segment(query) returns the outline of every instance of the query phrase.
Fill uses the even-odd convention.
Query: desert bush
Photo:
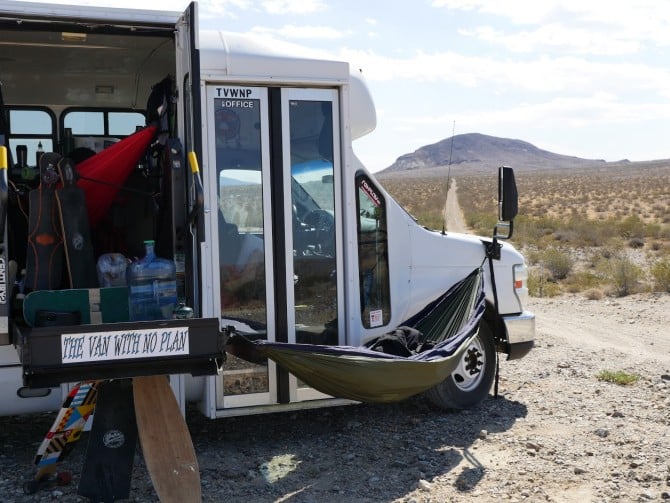
[[[477,234],[485,236],[491,235],[492,232],[495,225],[498,222],[496,214],[484,213],[477,213],[466,216],[466,224]]]
[[[640,376],[636,374],[632,374],[624,371],[612,371],[607,369],[598,373],[596,376],[598,380],[612,383],[623,386],[635,384],[640,378]]]
[[[618,224],[617,229],[620,236],[625,239],[638,238],[644,237],[645,225],[637,214],[633,214],[626,217]]]
[[[556,228],[556,223],[551,219],[547,217],[533,218],[524,215],[520,215],[515,221],[514,226],[514,238],[515,242],[524,245],[537,245],[541,244],[544,237],[553,234]]]
[[[597,289],[604,285],[605,281],[602,275],[592,270],[587,270],[585,271],[581,271],[575,272],[569,275],[564,282],[568,292],[575,293],[590,289]]]
[[[533,269],[528,271],[527,285],[528,291],[530,296],[537,297],[542,297],[542,289],[544,280],[541,276],[539,272],[537,272]]]
[[[561,294],[561,288],[557,283],[550,281],[545,277],[543,268],[534,268],[529,270],[527,285],[529,291],[529,295],[535,297],[554,297]]]
[[[614,295],[621,297],[629,295],[638,291],[640,281],[642,277],[642,269],[637,265],[628,257],[624,256],[610,260],[608,264],[609,276]]]
[[[565,252],[555,248],[548,248],[543,255],[543,261],[545,266],[551,274],[553,279],[558,280],[565,279],[571,271],[574,265],[574,261],[569,252]]]
[[[611,224],[609,220],[604,221],[585,219],[587,218],[571,218],[566,225],[572,231],[574,235],[572,242],[574,246],[591,246],[595,247],[604,246],[611,241],[612,237]]]
[[[654,263],[650,271],[654,281],[654,288],[658,291],[670,292],[670,257]]]
[[[583,292],[584,297],[588,300],[601,300],[604,296],[604,294],[602,290],[595,288],[591,288]]]

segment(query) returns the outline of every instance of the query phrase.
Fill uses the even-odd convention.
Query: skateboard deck
[[[60,287],[62,278],[63,245],[55,199],[55,185],[58,180],[56,166],[61,157],[56,153],[45,153],[40,160],[40,184],[38,188],[30,191],[29,196],[29,216],[25,287],[27,291],[45,290],[56,289]]]
[[[77,384],[73,387],[64,402],[55,420],[38,449],[34,461],[37,468],[37,472],[34,478],[38,482],[56,472],[57,465],[69,452],[73,443],[78,440],[88,419],[95,408],[97,393],[98,381],[88,381]]]
[[[93,502],[111,502],[129,497],[133,465],[138,436],[136,419],[134,409],[132,381],[127,378],[101,382],[98,388],[98,396],[80,481],[77,494],[88,498]]]
[[[132,380],[139,437],[145,461],[155,490],[162,503],[176,503],[201,502],[200,476],[195,451],[188,428],[166,376],[136,377]]]
[[[26,323],[31,326],[38,326],[37,319],[40,315],[63,313],[80,313],[80,324],[93,324],[123,322],[129,320],[128,299],[128,287],[106,287],[93,289],[46,290],[30,292],[25,298],[23,305],[23,312]]]
[[[8,165],[7,148],[0,144],[0,343],[5,344],[9,343],[8,331],[9,323],[10,306],[11,288],[13,284],[12,272],[8,271],[9,266],[8,259],[8,242],[6,229],[8,202]]]
[[[57,167],[64,187],[55,191],[57,207],[59,214],[66,261],[66,269],[70,288],[93,288],[98,286],[96,265],[89,224],[84,191],[76,185],[74,165],[70,159],[64,158],[59,161]]]

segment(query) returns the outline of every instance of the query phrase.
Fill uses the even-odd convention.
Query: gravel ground
[[[590,302],[578,296],[563,296],[556,299],[532,299],[530,308],[537,313],[537,347],[523,360],[501,363],[499,397],[486,399],[476,410],[449,413],[437,409],[421,396],[393,405],[358,405],[210,421],[190,411],[187,417],[199,459],[204,502],[381,502],[514,501],[587,502],[670,501],[670,294],[645,294]],[[53,417],[52,413],[31,416],[0,418],[0,498],[2,502],[82,501],[75,496],[85,443],[78,445],[62,467],[74,471],[74,484],[29,496],[22,495],[22,481],[31,474],[31,458]],[[131,502],[156,501],[141,457],[138,453],[133,479]],[[594,376],[602,370],[624,370],[641,376],[637,383],[628,387],[600,381]]]

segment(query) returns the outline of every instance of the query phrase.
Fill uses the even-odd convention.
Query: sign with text
[[[134,359],[183,355],[189,355],[189,327],[171,327],[169,328],[115,331],[98,333],[77,333],[61,335],[61,352],[63,364],[126,359]]]

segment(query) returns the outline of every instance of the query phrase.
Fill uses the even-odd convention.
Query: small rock
[[[586,473],[586,470],[580,467],[574,467],[574,474],[578,475]]]
[[[609,436],[609,430],[604,428],[598,428],[594,433],[598,436],[602,438],[605,438]]]
[[[428,492],[432,489],[432,484],[424,479],[420,479],[418,483],[418,486],[420,490]]]
[[[531,450],[538,451],[541,449],[541,445],[537,443],[531,441],[527,441],[525,445],[526,448]]]

